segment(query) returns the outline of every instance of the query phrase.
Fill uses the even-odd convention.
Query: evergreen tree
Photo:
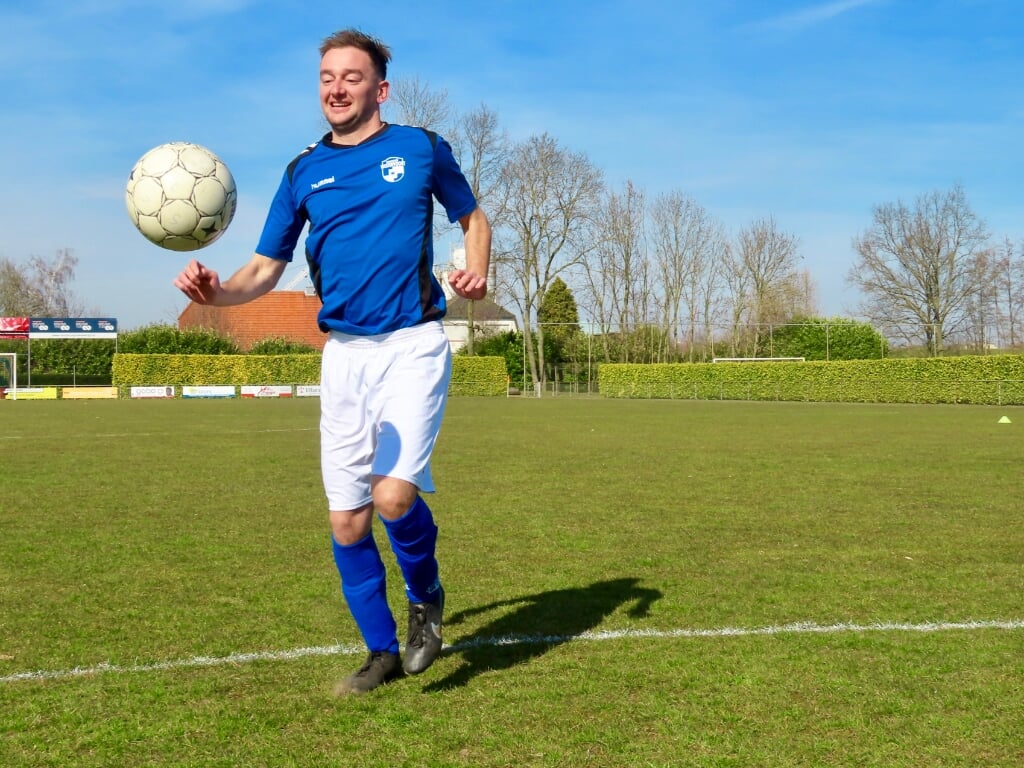
[[[544,332],[558,334],[563,336],[579,331],[579,318],[577,305],[571,290],[560,277],[556,277],[548,290],[544,295],[538,310],[537,316],[540,324],[550,325]]]

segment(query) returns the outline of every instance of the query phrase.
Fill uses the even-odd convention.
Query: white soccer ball
[[[202,146],[186,142],[172,142],[155,147],[144,154],[133,167],[126,188],[126,204],[132,222],[145,237],[157,245],[175,251],[190,251],[205,247],[213,242],[226,230],[235,213],[237,197],[235,182],[228,168],[214,153]]]

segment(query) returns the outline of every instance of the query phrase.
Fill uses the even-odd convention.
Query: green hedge
[[[508,376],[505,359],[497,356],[478,356],[472,357],[454,356],[452,360],[452,376],[449,394],[465,396],[503,396],[507,394]]]
[[[131,386],[156,386],[251,385],[318,384],[320,377],[320,355],[305,354],[287,355],[220,355],[118,354],[114,355],[112,367],[112,384],[121,388],[122,396],[127,396]],[[507,386],[507,377],[504,359],[499,357],[454,357],[453,362],[452,380],[449,392],[453,395],[505,395]]]
[[[822,362],[732,362],[697,364],[602,364],[599,369],[599,392],[606,397],[809,401],[828,402],[894,402],[927,403],[1024,404],[1024,355],[948,357],[946,358],[866,360]]]

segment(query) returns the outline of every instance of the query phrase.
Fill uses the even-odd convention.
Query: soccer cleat
[[[368,692],[397,677],[401,674],[400,662],[398,654],[382,651],[370,653],[365,662],[357,671],[340,681],[334,689],[334,695],[338,697],[354,694],[360,694]]]
[[[403,669],[408,674],[418,674],[426,670],[442,651],[442,619],[444,603],[444,589],[439,587],[439,596],[436,602],[417,603],[409,602],[409,617],[408,634]]]

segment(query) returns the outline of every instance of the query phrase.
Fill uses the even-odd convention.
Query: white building
[[[459,269],[464,269],[466,265],[465,250],[462,246],[451,250],[449,263],[436,269],[438,279],[445,293],[447,301],[447,312],[443,322],[452,352],[456,352],[467,344],[469,319],[469,302],[453,293],[446,278],[450,272]],[[476,338],[503,332],[514,332],[518,330],[518,322],[516,316],[489,298],[473,302],[473,322]],[[493,271],[489,279],[493,284],[494,278]]]
[[[517,317],[488,298],[473,302],[473,322],[476,339],[504,332],[514,332],[518,330]],[[448,300],[447,311],[443,324],[452,352],[460,350],[467,343],[469,326],[468,315],[470,302],[460,297],[455,297]]]

